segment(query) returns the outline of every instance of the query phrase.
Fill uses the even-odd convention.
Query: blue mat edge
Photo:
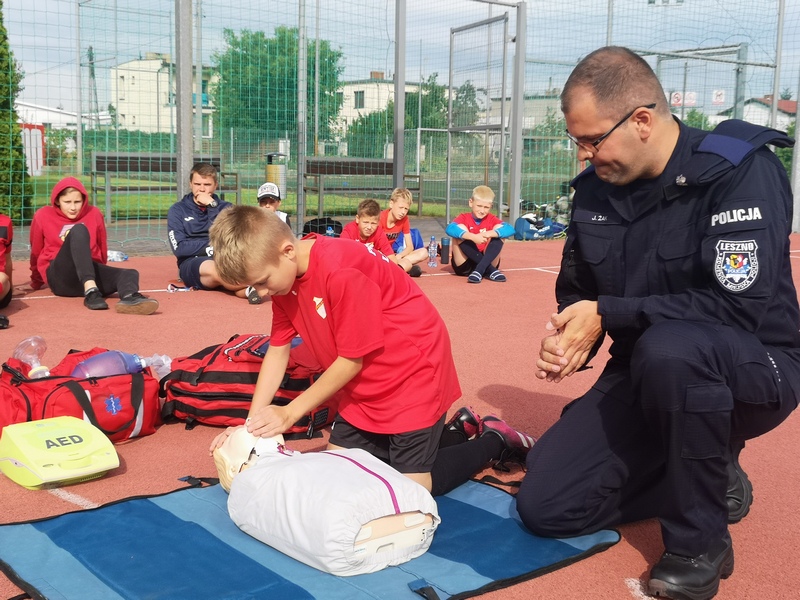
[[[481,587],[448,596],[446,600],[464,600],[509,587],[553,572],[611,548],[621,540],[621,535],[617,529],[606,529],[597,533],[607,532],[616,534],[616,539],[605,542],[599,542],[571,557],[511,578],[499,579]],[[188,484],[163,493],[136,495],[119,499],[88,509],[80,509],[46,517],[7,523],[2,525],[18,525],[35,523],[57,518],[67,514],[82,512],[90,512],[133,500],[157,498],[188,490],[208,487],[217,483],[216,479],[187,477],[182,479]],[[21,578],[8,563],[0,558],[0,569],[13,584],[23,590],[23,594],[7,599],[11,600],[22,600],[27,596],[34,600],[49,600],[40,591],[26,580]],[[477,479],[471,479],[469,483],[486,486],[510,496],[515,496],[502,487]],[[419,580],[420,586],[411,590],[422,597],[429,598],[418,590],[425,589],[425,580]]]

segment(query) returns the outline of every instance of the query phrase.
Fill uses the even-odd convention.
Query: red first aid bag
[[[221,426],[243,425],[248,413],[258,377],[271,336],[264,334],[233,335],[226,343],[210,346],[190,356],[174,359],[171,364],[172,372],[160,380],[160,395],[163,400],[162,418],[166,421],[173,419],[186,420],[188,429],[199,423]],[[272,401],[275,405],[286,405],[303,392],[322,374],[323,370],[306,345],[298,337],[292,343],[289,362],[282,382]],[[296,434],[312,437],[316,431],[332,423],[338,408],[338,394],[306,415],[285,432],[288,436]]]
[[[83,379],[70,376],[76,365],[87,358],[106,351],[103,347],[87,351],[70,353],[50,371],[50,377],[31,379],[26,376],[28,366],[11,357],[3,364],[0,379],[0,427],[14,423],[60,416],[73,416],[90,422],[115,442],[152,434],[161,422],[158,394],[158,380],[150,374],[149,368],[140,373],[115,375]]]

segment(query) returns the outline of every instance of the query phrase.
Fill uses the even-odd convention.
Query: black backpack
[[[338,237],[342,234],[343,227],[342,223],[330,217],[321,217],[312,219],[306,222],[303,227],[303,234],[315,233],[332,237]]]

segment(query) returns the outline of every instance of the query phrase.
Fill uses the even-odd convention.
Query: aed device
[[[111,470],[119,466],[119,458],[111,441],[98,428],[87,422],[72,416],[61,416],[5,426],[0,437],[0,470],[11,480],[29,489],[45,489],[67,485],[101,477]]]

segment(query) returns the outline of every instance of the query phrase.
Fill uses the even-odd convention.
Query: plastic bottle
[[[110,350],[105,352],[92,356],[77,364],[73,370],[70,376],[84,379],[86,378],[107,376],[128,373],[137,373],[142,371],[147,365],[146,360],[141,358],[135,354],[131,354],[115,350]]]
[[[12,355],[15,358],[28,365],[31,369],[28,373],[28,377],[32,379],[41,378],[50,376],[49,368],[41,364],[41,359],[47,348],[46,343],[42,337],[38,336],[31,336],[21,341],[15,349]]]
[[[428,267],[437,267],[437,256],[438,250],[436,241],[435,236],[431,236],[430,242],[428,246]]]
[[[121,262],[127,260],[128,256],[122,252],[117,250],[109,250],[107,253],[107,260],[110,262]]]

